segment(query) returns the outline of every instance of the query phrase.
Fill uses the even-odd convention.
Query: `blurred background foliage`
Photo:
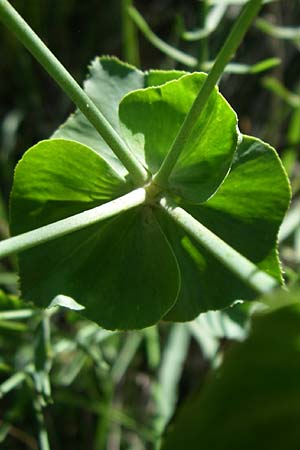
[[[0,440],[2,449],[49,449],[60,449],[65,445],[78,449],[136,450],[159,448],[159,437],[173,416],[175,407],[204,383],[208,372],[219,365],[227,349],[235,341],[244,339],[249,329],[249,305],[238,305],[226,311],[203,314],[190,324],[163,324],[143,331],[126,333],[107,332],[67,311],[55,311],[49,316],[24,305],[17,297],[16,258],[9,258],[0,264],[0,418]],[[155,0],[151,1],[112,0],[108,3],[100,0],[15,0],[11,2],[80,83],[84,80],[87,65],[97,55],[112,54],[144,68],[175,68],[189,70],[207,70],[220,48],[244,1]],[[279,235],[280,247],[287,284],[299,284],[300,244],[300,170],[299,166],[300,142],[300,4],[298,0],[267,1],[220,83],[220,90],[237,112],[242,132],[258,136],[275,147],[282,158],[292,183],[293,201]],[[2,239],[8,236],[8,203],[14,166],[27,148],[50,135],[74,108],[70,102],[11,33],[0,27],[1,52],[0,69],[0,233]]]

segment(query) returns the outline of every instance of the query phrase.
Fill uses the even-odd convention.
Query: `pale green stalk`
[[[137,33],[137,29],[131,17],[130,17],[128,9],[133,5],[133,0],[122,0],[122,32],[123,52],[124,58],[128,63],[138,67],[140,66],[139,45]]]
[[[227,64],[224,70],[224,73],[243,75],[246,74],[257,74],[271,69],[272,68],[276,67],[281,64],[281,60],[278,58],[268,58],[252,65],[248,64],[238,63],[234,62]],[[201,69],[207,72],[210,70],[214,63],[213,61],[207,61],[201,65]]]
[[[37,314],[37,311],[36,311],[32,309],[18,309],[20,310],[12,311],[6,311],[0,312],[0,321],[5,320],[22,320],[30,318]]]
[[[43,411],[43,407],[38,394],[37,393],[37,397],[34,399],[33,404],[35,412],[38,430],[38,437],[40,450],[50,450],[50,446],[47,429],[46,427],[44,415]]]
[[[256,22],[255,24],[257,28],[258,28],[265,33],[275,38],[279,39],[299,41],[300,39],[300,27],[284,27],[275,25],[271,23],[266,20],[259,18]]]
[[[91,99],[84,91],[70,74],[29,26],[7,0],[0,0],[0,19],[16,36],[21,42],[32,54],[62,89],[71,99],[90,122],[125,166],[138,186],[143,184],[148,180],[148,175],[146,170],[131,152],[123,141]]]
[[[36,331],[35,360],[35,370],[33,374],[33,378],[35,383],[36,389],[41,395],[44,400],[48,401],[51,397],[51,385],[49,375],[52,365],[52,353],[51,336],[50,319],[50,315],[52,311],[46,310],[42,316],[41,320]]]
[[[209,52],[208,41],[207,36],[201,39],[198,43],[198,59],[197,57],[198,62],[197,66],[198,70],[201,68],[203,63],[209,59]],[[199,28],[202,29],[206,27],[206,24],[208,20],[208,14],[209,8],[208,1],[206,0],[201,0],[203,1],[199,2],[198,9],[198,18]]]
[[[226,267],[254,290],[261,294],[268,292],[279,286],[278,282],[273,277],[262,271],[254,264],[231,247],[199,222],[183,209],[179,207],[169,198],[163,197],[160,201],[160,205],[167,214],[181,227],[201,245],[207,250]]]
[[[300,227],[300,201],[296,201],[292,206],[285,217],[285,218],[280,228],[278,238],[279,243],[281,243]]]
[[[17,253],[71,233],[79,230],[88,226],[104,220],[135,207],[144,203],[146,199],[146,190],[143,188],[139,188],[131,192],[110,202],[104,204],[94,208],[39,228],[5,240],[0,242],[0,259],[13,253]]]
[[[0,387],[0,398],[1,398],[9,392],[14,389],[25,380],[26,376],[26,372],[17,372],[8,379],[1,384]]]
[[[160,38],[152,31],[147,23],[135,7],[131,6],[128,9],[128,13],[135,24],[148,40],[151,44],[163,53],[178,62],[189,67],[195,68],[198,62],[196,58],[186,53],[181,51],[165,42]]]
[[[155,421],[155,430],[160,437],[171,418],[174,413],[178,398],[179,392],[179,385],[187,355],[191,337],[190,333],[185,324],[180,323],[178,324],[173,324],[169,334],[168,339],[165,344],[160,366],[158,372],[157,401],[157,417]]]
[[[145,342],[147,357],[148,364],[150,369],[152,370],[157,369],[160,363],[161,358],[160,345],[160,338],[158,328],[157,326],[153,326],[143,330],[143,333],[145,338]]]
[[[115,362],[111,370],[111,378],[115,384],[121,383],[120,382],[126,372],[136,353],[142,341],[142,337],[143,337],[141,333],[130,333],[127,337],[121,350],[118,355],[118,357]]]
[[[194,127],[208,100],[215,86],[223,72],[227,64],[234,55],[248,28],[260,9],[263,0],[250,0],[243,10],[236,22],[223,47],[219,53],[215,62],[199,92],[177,135],[158,172],[154,177],[154,183],[162,187],[167,185],[168,179],[184,147],[186,142],[190,136]]]
[[[208,14],[206,20],[202,26],[195,30],[191,31],[185,31],[182,35],[183,39],[190,41],[194,41],[199,40],[206,38],[216,30],[224,15],[227,9],[228,5],[222,3],[218,4],[211,9]]]

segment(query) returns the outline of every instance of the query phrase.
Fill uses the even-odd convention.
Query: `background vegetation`
[[[0,286],[3,291],[0,300],[0,438],[2,449],[36,449],[47,427],[52,450],[67,445],[76,449],[150,449],[157,445],[159,435],[172,418],[175,406],[204,385],[208,372],[220,364],[224,354],[235,340],[243,340],[248,332],[249,307],[222,313],[206,313],[189,324],[164,324],[138,332],[122,333],[107,332],[71,313],[58,312],[44,319],[14,297],[7,297],[17,293],[16,263],[14,258],[8,258],[0,267]],[[280,234],[281,252],[287,283],[298,284],[300,276],[300,253],[299,200],[300,178],[300,83],[299,74],[300,30],[299,26],[300,6],[297,0],[272,1],[265,5],[260,16],[249,32],[234,61],[244,66],[234,66],[231,70],[248,73],[227,73],[222,77],[220,90],[238,113],[241,131],[261,137],[275,147],[281,155],[292,183],[294,200]],[[167,55],[152,45],[147,37],[139,32],[132,46],[123,30],[132,24],[122,8],[131,2],[88,0],[16,0],[11,2],[77,79],[83,81],[88,63],[95,55],[112,54],[139,64],[141,68],[183,68],[187,70],[206,69],[208,61],[213,60],[238,13],[241,1],[229,6],[216,28],[200,41],[188,41],[182,38],[183,31],[206,27],[206,2],[175,0],[136,1],[135,6],[155,33],[175,48],[196,59],[196,67],[190,67],[174,60],[167,47]],[[38,141],[49,136],[74,108],[12,34],[1,27],[0,90],[0,230],[1,238],[7,237],[8,199],[15,165],[26,149]],[[52,393],[47,382],[49,371],[52,388]],[[262,67],[254,66],[263,61]]]

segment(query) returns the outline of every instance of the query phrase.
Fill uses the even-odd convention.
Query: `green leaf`
[[[20,255],[19,260],[22,293],[25,300],[33,300],[38,307],[47,307],[55,297],[61,295],[72,298],[85,307],[82,314],[105,328],[114,329],[142,328],[157,322],[172,306],[176,300],[180,281],[177,264],[172,251],[151,209],[146,205],[102,222],[26,251]],[[99,205],[125,193],[130,187],[97,153],[87,147],[73,141],[55,139],[39,143],[27,152],[17,166],[11,200],[11,228],[13,234],[18,234],[47,224]]]
[[[203,357],[212,363],[212,367],[217,367],[221,359],[222,346],[220,344],[222,340],[233,340],[242,341],[248,336],[250,316],[252,306],[249,302],[243,303],[237,302],[237,303],[221,311],[209,311],[200,315],[188,324],[191,333],[200,346]]]
[[[158,86],[170,81],[178,79],[187,74],[188,73],[184,71],[172,70],[149,70],[151,71],[145,73],[145,84],[144,82],[145,87]]]
[[[185,72],[177,71],[163,71],[155,70],[144,73],[134,67],[122,62],[114,57],[107,57],[103,57],[94,59],[89,68],[89,72],[88,77],[84,83],[84,89],[116,131],[120,134],[118,112],[119,104],[123,96],[129,92],[154,84],[161,84],[171,79],[180,77]],[[74,140],[88,146],[97,152],[122,176],[126,175],[127,171],[123,166],[115,155],[96,130],[78,109],[74,114],[70,116],[64,124],[53,134],[53,138],[61,138]]]
[[[176,136],[196,96],[206,77],[206,74],[194,73],[169,82],[163,85],[135,91],[125,96],[120,104],[119,110],[122,132],[129,146],[140,159],[149,169],[152,174],[156,173]],[[216,190],[229,170],[237,142],[237,119],[234,112],[216,88],[212,94],[191,135],[186,143],[169,181],[169,186],[173,193],[181,196],[192,203],[199,203],[208,199]]]
[[[288,206],[290,198],[290,191],[287,178],[275,150],[268,145],[255,138],[244,136],[242,141],[237,150],[230,173],[215,195],[204,204],[197,206],[191,206],[183,202],[182,205],[189,213],[231,246],[282,283],[280,266],[277,251],[277,238],[278,230]],[[168,218],[161,214],[160,221],[170,242],[179,263],[182,278],[181,291],[175,307],[164,319],[178,321],[191,320],[201,312],[213,309],[221,309],[238,299],[249,300],[256,298],[256,294],[212,256],[177,227]]]
[[[108,120],[115,130],[119,131],[118,116],[118,108],[120,100],[124,95],[132,90],[140,88],[144,86],[144,74],[132,66],[121,62],[117,58],[105,57],[94,59],[89,68],[89,75],[84,84],[84,89]],[[95,129],[78,109],[74,114],[70,116],[64,124],[54,133],[53,138],[57,138],[72,139],[88,146],[97,152],[121,175],[125,175],[127,171]]]
[[[85,309],[85,307],[76,302],[73,298],[63,295],[60,294],[55,297],[54,297],[49,306],[49,308],[53,308],[57,307],[66,308],[71,310],[78,311]]]
[[[196,449],[200,447],[204,449],[219,450],[229,449],[234,450],[249,449],[297,450],[299,446],[300,434],[298,419],[300,414],[300,345],[300,313],[299,291],[285,296],[286,304],[294,297],[295,304],[255,318],[251,335],[244,343],[236,345],[225,356],[225,360],[220,369],[212,373],[201,391],[184,404],[166,438],[162,450],[182,450],[182,448]]]
[[[32,222],[35,216],[40,216],[42,211],[53,208],[49,202],[57,202],[57,209],[67,207],[74,211],[82,209],[76,206],[77,203],[85,203],[92,206],[106,202],[128,191],[130,187],[125,185],[125,179],[116,174],[112,168],[90,148],[75,142],[60,139],[42,141],[27,151],[17,166],[15,180],[12,195],[14,205],[17,201],[18,208],[28,208],[27,203],[36,203],[37,211],[32,213]],[[14,223],[12,233],[17,234],[32,229],[32,224]],[[48,216],[44,222],[48,224]],[[57,214],[54,210],[53,215]]]
[[[140,207],[24,252],[19,258],[22,294],[25,300],[31,300],[41,307],[48,307],[52,301],[71,299],[84,307],[83,314],[105,328],[120,329],[142,328],[154,324],[163,317],[167,320],[184,321],[193,319],[201,312],[225,307],[238,299],[254,299],[256,294],[212,256],[183,232],[159,209],[152,205]],[[243,255],[281,282],[281,274],[276,249],[277,232],[288,204],[290,195],[287,180],[275,151],[260,141],[246,136],[234,155],[238,134],[235,114],[216,88],[186,144],[171,176],[168,189],[188,212]],[[13,234],[20,234],[101,205],[129,192],[133,187],[127,180],[127,172],[80,113],[76,112],[55,134],[73,140],[55,139],[42,142],[28,151],[17,166],[11,202],[11,227]],[[118,132],[123,133],[130,147],[153,174],[157,171],[184,119],[206,75],[198,73],[188,75],[179,71],[152,71],[144,73],[115,59],[105,57],[94,61],[84,87]],[[119,110],[121,123],[119,127],[118,104],[124,94]]]

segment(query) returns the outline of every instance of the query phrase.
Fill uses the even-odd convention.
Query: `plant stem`
[[[148,328],[144,329],[143,334],[144,332],[146,350],[147,356],[148,365],[151,370],[157,369],[160,363],[161,358],[160,343],[160,338],[158,328],[157,326],[153,326]]]
[[[43,315],[35,333],[36,335],[35,350],[34,355],[35,371],[33,377],[35,383],[36,389],[39,393],[44,401],[47,402],[51,399],[51,385],[49,375],[52,365],[52,352],[51,339],[50,316],[49,311],[46,310]]]
[[[217,4],[208,12],[204,26],[192,31],[186,31],[182,34],[182,38],[188,41],[194,41],[203,39],[208,37],[216,30],[224,15],[228,7],[227,3],[221,3]],[[204,0],[205,2],[208,0]]]
[[[284,27],[275,25],[271,23],[264,19],[259,18],[255,23],[255,26],[263,32],[274,38],[287,40],[296,41],[300,39],[300,27]]]
[[[36,229],[5,240],[0,243],[0,259],[13,253],[17,253],[71,233],[121,213],[144,203],[146,199],[146,192],[144,188],[139,188],[131,192],[110,202],[104,204],[94,208],[50,224]]]
[[[35,412],[38,429],[38,438],[39,442],[40,450],[50,450],[50,447],[48,435],[44,417],[42,402],[41,404],[39,397],[39,394],[37,394],[35,400],[34,398],[33,404]]]
[[[129,366],[133,359],[141,343],[143,337],[141,333],[133,333],[128,335],[122,348],[111,370],[111,378],[115,385],[119,383],[124,375]]]
[[[183,209],[179,207],[169,198],[163,197],[160,201],[160,205],[167,214],[180,226],[199,243],[224,265],[254,290],[261,294],[268,292],[279,286],[279,282],[266,273],[257,268],[257,266],[240,254],[199,222]]]
[[[8,320],[22,320],[30,318],[37,314],[37,312],[35,310],[31,309],[18,309],[20,310],[12,311],[6,311],[0,312],[0,318],[1,322],[3,320],[7,321]]]
[[[11,5],[7,0],[0,0],[0,19],[16,36],[21,42],[32,54],[48,73],[71,99],[85,116],[91,123],[122,162],[129,172],[137,185],[142,185],[147,181],[148,175],[146,170],[131,152],[123,141],[94,103],[65,68]]]
[[[15,388],[24,381],[26,377],[26,373],[24,372],[17,372],[8,379],[1,384],[0,387],[0,398],[1,398],[6,394]]]
[[[208,46],[207,35],[206,37],[199,41],[198,58],[198,67],[201,68],[202,64],[209,59],[208,50]],[[198,10],[199,21],[198,19],[200,29],[205,29],[208,12],[208,4],[207,0],[203,0],[201,1],[200,1],[198,6],[199,12]]]
[[[139,45],[136,27],[129,13],[128,8],[133,5],[133,0],[122,0],[122,31],[123,51],[124,59],[129,63],[139,67],[140,63],[139,50]]]
[[[186,53],[181,51],[165,42],[160,38],[152,31],[147,23],[135,7],[131,6],[128,9],[128,13],[135,24],[153,46],[160,50],[160,51],[176,61],[180,62],[180,63],[189,67],[196,67],[198,62],[196,58]]]
[[[162,187],[166,186],[169,177],[192,131],[210,96],[216,84],[223,72],[227,64],[234,55],[248,28],[258,12],[263,0],[250,0],[245,7],[237,20],[216,59],[189,112],[186,117],[176,137],[159,170],[154,177],[155,183]]]
[[[296,201],[289,210],[285,217],[283,222],[280,228],[278,238],[279,243],[281,243],[299,228],[300,220],[300,201]]]

